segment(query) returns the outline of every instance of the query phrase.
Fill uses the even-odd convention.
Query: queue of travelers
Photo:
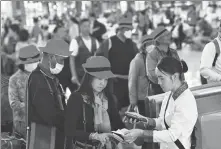
[[[117,148],[121,145],[134,142],[141,147],[144,143],[159,142],[162,149],[170,148],[176,149],[182,146],[187,149],[191,149],[191,137],[198,115],[196,103],[195,99],[186,82],[184,75],[188,70],[186,62],[181,59],[175,49],[170,48],[172,33],[165,28],[161,26],[155,29],[151,34],[143,36],[140,50],[131,38],[133,26],[131,17],[122,17],[119,21],[116,35],[104,40],[92,36],[90,31],[91,25],[90,19],[82,19],[80,22],[80,31],[78,36],[68,41],[66,37],[69,33],[62,24],[57,26],[54,31],[54,35],[45,45],[40,47],[30,43],[27,39],[29,35],[25,30],[17,31],[16,26],[11,26],[11,33],[14,39],[18,39],[20,32],[20,44],[17,44],[16,56],[10,55],[15,58],[10,60],[14,73],[8,80],[8,87],[9,103],[12,109],[13,119],[13,131],[27,140],[26,145],[29,148],[44,149],[52,147],[55,149],[75,148],[80,149],[87,147],[88,149],[101,148],[106,149]],[[220,24],[218,35],[214,40],[206,45],[203,51],[201,62],[200,71],[203,77],[209,81],[220,81],[221,75],[219,68],[221,40],[221,26]],[[144,99],[148,96],[160,94],[165,93],[159,117],[154,119],[146,115]],[[147,121],[142,123],[143,127],[127,130],[126,126],[122,118],[128,109],[128,105],[133,111],[136,107]],[[118,141],[111,131],[125,130],[124,142]],[[68,98],[65,93],[67,87],[71,90],[71,94]],[[37,31],[33,31],[32,37],[37,38],[36,33],[42,35]],[[91,15],[95,27],[97,23],[94,19],[94,14]],[[215,64],[212,64],[215,58]],[[7,84],[6,81],[1,84]],[[3,76],[7,81],[7,77]]]

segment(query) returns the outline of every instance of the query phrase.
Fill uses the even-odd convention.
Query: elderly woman
[[[183,73],[187,72],[188,68],[184,61],[180,61],[172,57],[164,57],[158,64],[156,69],[156,73],[159,83],[162,88],[164,92],[166,92],[162,105],[159,117],[154,119],[152,118],[148,118],[142,117],[147,121],[143,123],[145,128],[152,129],[156,130],[149,130],[135,129],[128,131],[125,137],[126,140],[132,141],[139,137],[139,139],[135,142],[139,143],[146,142],[160,142],[160,149],[191,149],[191,135],[195,124],[197,120],[198,114],[196,102],[195,98],[192,93],[188,87],[187,83],[183,81],[182,76]]]
[[[99,56],[94,56],[87,59],[86,63],[82,65],[85,71],[85,74],[82,81],[81,85],[77,91],[72,93],[68,101],[67,106],[65,120],[65,134],[67,137],[67,148],[71,148],[74,142],[75,147],[80,148],[84,148],[84,146],[88,146],[92,149],[93,147],[98,148],[94,142],[100,142],[97,144],[101,144],[107,148],[105,149],[112,149],[116,146],[112,143],[116,141],[110,141],[112,137],[111,132],[113,130],[124,128],[124,125],[121,120],[115,104],[115,96],[109,92],[109,90],[107,87],[108,79],[115,77],[111,71],[110,62],[105,57]]]
[[[20,49],[19,54],[19,61],[17,62],[19,69],[16,73],[11,76],[9,82],[9,92],[8,90],[9,95],[9,99],[10,105],[13,111],[13,115],[14,129],[15,132],[22,137],[25,138],[26,134],[25,112],[25,106],[26,86],[26,82],[30,73],[37,67],[37,64],[40,59],[41,55],[37,48],[33,45],[31,45]]]

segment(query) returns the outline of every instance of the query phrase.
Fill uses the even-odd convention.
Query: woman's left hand
[[[142,136],[143,134],[143,130],[139,129],[131,129],[133,130],[129,130],[129,131],[125,133],[124,138],[126,142],[130,143],[134,142],[137,138]]]

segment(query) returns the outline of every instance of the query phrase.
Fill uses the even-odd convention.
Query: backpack
[[[214,60],[212,66],[214,67],[216,63],[217,59],[220,54],[220,48],[217,40],[215,38],[212,42],[214,43],[216,51],[216,56],[215,54]],[[206,77],[205,79],[201,74],[200,76],[202,85],[203,84],[208,84]]]

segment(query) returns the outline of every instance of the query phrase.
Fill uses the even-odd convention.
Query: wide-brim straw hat
[[[112,73],[111,68],[111,66],[109,60],[106,58],[102,56],[91,56],[93,57],[88,58],[86,62],[87,63],[82,64],[83,68],[84,68],[85,72],[95,77],[102,79],[107,79],[115,77],[116,76]]]
[[[61,39],[52,39],[48,41],[45,47],[40,47],[38,48],[42,51],[40,52],[44,52],[46,53],[60,56],[65,57],[69,57],[72,53],[74,51],[69,51],[69,47],[68,43]]]
[[[152,45],[153,43],[153,39],[152,34],[148,35],[144,35],[141,40],[141,44],[143,44],[140,46],[148,45]]]
[[[16,63],[17,65],[24,64],[28,64],[37,62],[41,59],[42,55],[40,51],[39,51],[35,45],[30,45],[26,46],[22,48],[19,50],[19,54],[18,59]]]

